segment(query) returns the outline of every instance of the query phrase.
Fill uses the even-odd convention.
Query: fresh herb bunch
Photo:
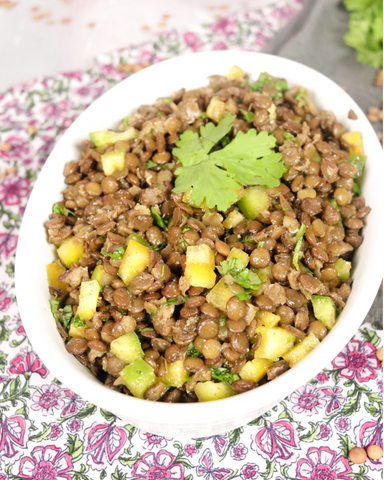
[[[220,273],[224,279],[229,274],[233,279],[235,283],[244,288],[244,292],[236,296],[241,300],[245,300],[250,298],[252,291],[258,290],[263,282],[261,280],[257,274],[246,267],[241,259],[236,258],[232,258],[229,260],[227,260],[220,263],[220,267],[217,267]]]
[[[209,208],[217,207],[221,211],[225,211],[238,200],[237,192],[242,186],[253,185],[265,185],[271,187],[277,187],[284,172],[284,167],[281,154],[273,151],[276,144],[276,138],[265,131],[258,133],[252,128],[245,134],[239,131],[235,138],[223,148],[215,149],[215,147],[232,129],[236,116],[228,114],[216,125],[210,122],[200,128],[200,135],[190,130],[184,131],[172,152],[179,160],[182,166],[175,171],[176,179],[174,193],[184,193],[192,187],[190,199],[194,204],[199,205],[205,201]]]

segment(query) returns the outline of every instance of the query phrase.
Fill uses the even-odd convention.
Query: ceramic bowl
[[[54,376],[75,392],[93,404],[110,411],[137,427],[156,434],[198,436],[218,434],[243,425],[260,415],[318,373],[343,349],[364,319],[374,299],[382,277],[381,264],[382,234],[379,230],[383,224],[381,205],[383,172],[381,146],[369,121],[354,100],[339,86],[319,72],[293,61],[265,54],[236,51],[195,53],[159,63],[135,74],[112,88],[84,111],[59,140],[43,168],[33,190],[24,215],[17,249],[16,272],[17,299],[22,320],[33,347]],[[318,109],[332,110],[347,131],[359,131],[363,134],[367,160],[362,189],[366,202],[372,209],[366,220],[363,243],[357,251],[353,261],[353,284],[352,293],[335,327],[316,349],[301,362],[280,377],[252,391],[234,397],[212,402],[185,404],[171,404],[144,401],[110,390],[102,384],[66,350],[57,330],[50,310],[45,265],[54,260],[54,248],[48,244],[43,224],[48,218],[53,204],[60,200],[65,185],[62,173],[66,162],[79,158],[81,141],[88,137],[89,132],[117,127],[119,121],[142,104],[152,104],[157,98],[167,96],[182,87],[189,89],[207,85],[207,77],[213,74],[225,75],[235,63],[255,79],[264,71],[287,80],[289,86],[302,85],[308,89],[310,97]],[[349,109],[354,110],[359,119],[353,120],[348,118]]]

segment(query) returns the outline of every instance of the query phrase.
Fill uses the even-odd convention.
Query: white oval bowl
[[[245,424],[260,415],[314,376],[338,354],[356,331],[364,319],[374,299],[382,277],[382,211],[380,211],[383,175],[381,146],[373,129],[363,112],[350,96],[330,79],[310,68],[290,60],[265,54],[237,51],[195,53],[159,63],[135,74],[112,88],[85,110],[64,134],[53,150],[40,174],[27,205],[20,232],[16,262],[16,277],[17,299],[22,320],[33,347],[52,374],[68,387],[88,401],[110,411],[139,428],[160,435],[177,435],[202,436],[221,433]],[[107,388],[101,383],[66,350],[57,330],[50,310],[45,265],[54,260],[54,247],[48,244],[43,224],[48,218],[53,203],[60,201],[65,185],[62,173],[65,163],[80,156],[80,142],[88,138],[89,132],[117,127],[119,121],[142,104],[152,104],[157,98],[167,96],[182,87],[189,89],[207,85],[207,77],[213,74],[225,75],[235,63],[255,79],[264,71],[287,80],[289,86],[302,85],[308,89],[311,98],[317,109],[331,109],[347,131],[362,131],[367,159],[362,189],[367,205],[372,207],[363,232],[364,241],[354,256],[352,293],[335,327],[316,349],[307,358],[280,377],[250,392],[214,402],[183,404],[173,404],[150,402],[120,394]],[[358,120],[348,119],[348,113],[351,108],[357,113]]]

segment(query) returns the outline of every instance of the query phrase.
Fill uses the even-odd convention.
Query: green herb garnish
[[[284,136],[285,140],[289,141],[287,142],[297,143],[297,140],[295,136],[288,132],[285,132],[283,136]]]
[[[64,215],[69,214],[75,216],[75,214],[72,210],[65,208],[61,205],[58,203],[57,203],[53,205],[52,212],[55,214],[60,215]]]
[[[263,89],[264,85],[274,82],[273,86],[275,91],[270,93],[269,94],[272,99],[276,101],[282,98],[284,92],[288,90],[288,87],[286,81],[282,79],[276,79],[269,75],[265,73],[261,73],[257,81],[256,81],[250,86],[251,90],[256,91],[263,93]]]
[[[53,316],[56,321],[58,321],[58,311],[60,302],[59,301],[56,297],[50,299],[50,308]]]
[[[124,255],[125,251],[123,246],[120,246],[112,253],[107,252],[103,250],[100,252],[105,256],[107,256],[113,259],[122,259]]]
[[[158,167],[158,164],[157,164],[151,160],[148,160],[146,163],[146,167],[149,169],[154,167]]]
[[[62,313],[62,317],[61,322],[65,330],[68,332],[73,315],[73,310],[71,305],[66,305],[63,309]]]
[[[223,278],[228,274],[233,278],[234,282],[241,286],[245,289],[245,293],[250,293],[255,290],[258,290],[263,283],[257,274],[246,267],[241,259],[236,258],[232,258],[229,260],[227,260],[220,263],[221,267],[217,267],[219,271]]]
[[[244,117],[245,121],[247,121],[249,123],[253,123],[254,119],[254,112],[248,111],[241,109],[240,110]]]
[[[80,319],[79,315],[76,315],[73,320],[73,326],[77,328],[82,327],[86,325],[84,321],[81,319]]]
[[[203,356],[195,347],[193,342],[191,342],[188,346],[186,353],[186,357],[199,357],[203,358]]]
[[[156,223],[160,228],[165,229],[167,228],[167,224],[168,222],[162,218],[158,211],[153,207],[151,207],[151,214],[154,219]]]
[[[161,277],[159,278],[163,278],[165,273],[165,266],[163,262],[161,272]]]
[[[247,300],[251,298],[252,296],[252,292],[247,290],[240,294],[235,294],[236,297],[241,301]]]
[[[334,198],[333,197],[330,201],[330,203],[337,211],[339,215],[339,217],[338,226],[343,229],[344,229],[344,225],[343,224],[340,210],[339,206]]]
[[[163,116],[164,114],[165,113],[161,111],[157,111],[156,113],[156,117]]]
[[[207,116],[206,112],[202,112],[201,117],[202,119],[206,119],[207,117]]]
[[[296,245],[295,246],[292,262],[296,269],[296,270],[300,272],[300,267],[298,262],[299,260],[299,256],[303,241],[303,237],[304,237],[306,231],[306,227],[305,224],[302,224],[299,230],[296,234],[295,237],[297,241]]]
[[[181,134],[180,138],[172,152],[183,165],[174,172],[177,177],[173,193],[183,193],[192,188],[190,199],[194,204],[199,205],[205,200],[208,208],[213,209],[216,205],[219,210],[224,211],[237,201],[237,194],[234,190],[238,189],[243,185],[266,185],[270,187],[278,186],[284,171],[284,165],[281,159],[281,154],[272,150],[276,145],[275,137],[262,130],[258,135],[255,129],[251,129],[245,134],[239,131],[235,138],[224,148],[210,152],[217,143],[231,131],[236,116],[228,114],[216,125],[210,122],[200,128],[200,135],[196,132],[188,130]]]
[[[219,326],[221,327],[225,327],[227,319],[226,317],[223,317],[219,319]]]
[[[298,92],[294,97],[297,102],[299,107],[304,107],[307,103],[308,97],[308,93],[307,91],[304,87],[300,87],[300,88]]]
[[[236,374],[231,374],[230,370],[226,368],[222,367],[209,367],[212,373],[212,379],[214,379],[220,382],[226,382],[230,384],[230,385],[235,381],[240,379],[240,376]]]
[[[265,244],[265,241],[259,241],[257,245],[258,248],[264,248]]]
[[[248,242],[246,243],[251,243],[255,244],[256,242],[254,240],[250,240],[248,239],[252,236],[250,235],[248,235],[244,237],[241,241],[243,243]]]

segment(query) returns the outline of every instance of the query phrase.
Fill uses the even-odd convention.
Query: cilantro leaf
[[[271,76],[263,72],[261,73],[260,74],[258,80],[255,81],[250,87],[251,90],[253,91],[257,91],[262,92],[263,88],[264,85],[271,82],[273,80]]]
[[[113,259],[122,259],[124,255],[125,251],[123,246],[120,246],[112,253],[107,252],[102,250],[101,253],[105,256],[107,256]]]
[[[86,325],[84,321],[81,319],[80,319],[79,315],[76,315],[73,320],[74,327],[78,328]]]
[[[258,290],[263,283],[257,274],[246,267],[241,259],[235,258],[230,258],[232,259],[221,262],[218,268],[223,278],[224,277],[229,274],[237,284],[241,286],[247,290]]]
[[[160,228],[165,229],[167,228],[167,224],[166,222],[161,216],[157,210],[153,207],[151,207],[151,215],[154,219],[156,223]]]
[[[231,129],[236,116],[232,115],[227,115],[216,125],[210,122],[200,128],[200,136],[195,132],[189,130],[183,133],[172,152],[183,165],[174,172],[177,177],[173,193],[183,193],[192,188],[190,198],[193,203],[198,205],[205,201],[209,209],[217,206],[218,210],[224,211],[237,201],[237,195],[235,191],[243,185],[266,185],[270,187],[278,186],[284,171],[284,165],[281,159],[281,154],[271,151],[276,145],[275,137],[262,130],[258,135],[255,129],[250,129],[246,134],[239,132],[233,140],[222,149],[209,153],[216,143],[224,138]]]
[[[254,119],[254,112],[248,111],[241,109],[240,110],[244,117],[245,121],[247,121],[249,123],[253,123]]]
[[[308,97],[308,93],[307,91],[304,87],[300,87],[300,88],[298,92],[294,97],[297,102],[299,107],[304,107],[307,103]]]
[[[252,84],[250,88],[254,91],[258,91],[264,94],[264,86],[268,84],[272,84],[270,88],[268,88],[268,93],[271,98],[276,101],[281,99],[283,97],[283,93],[288,90],[287,82],[283,79],[275,78],[266,73],[261,73],[257,81]]]
[[[297,140],[295,136],[288,132],[285,132],[283,136],[285,137],[283,138],[289,142],[296,143],[297,143]]]
[[[73,315],[73,310],[71,305],[66,305],[63,309],[61,322],[65,330],[68,332],[69,328]]]
[[[296,269],[296,270],[300,272],[300,267],[298,263],[299,259],[299,256],[303,241],[303,237],[304,237],[306,231],[306,227],[303,223],[300,228],[295,237],[297,241],[296,245],[295,246],[292,262]]]
[[[235,374],[231,374],[230,370],[226,368],[222,367],[209,367],[212,373],[211,375],[213,380],[214,379],[220,382],[226,382],[230,384],[231,384],[235,381],[240,379],[239,375]]]
[[[53,316],[56,321],[58,321],[58,311],[60,302],[59,301],[56,297],[50,299],[50,308]]]
[[[69,214],[74,216],[75,214],[72,210],[64,208],[63,206],[58,203],[55,203],[52,208],[52,213],[60,215],[64,215]]]
[[[186,357],[199,357],[203,358],[203,356],[195,347],[193,342],[192,342],[190,343],[189,344],[186,353]]]

